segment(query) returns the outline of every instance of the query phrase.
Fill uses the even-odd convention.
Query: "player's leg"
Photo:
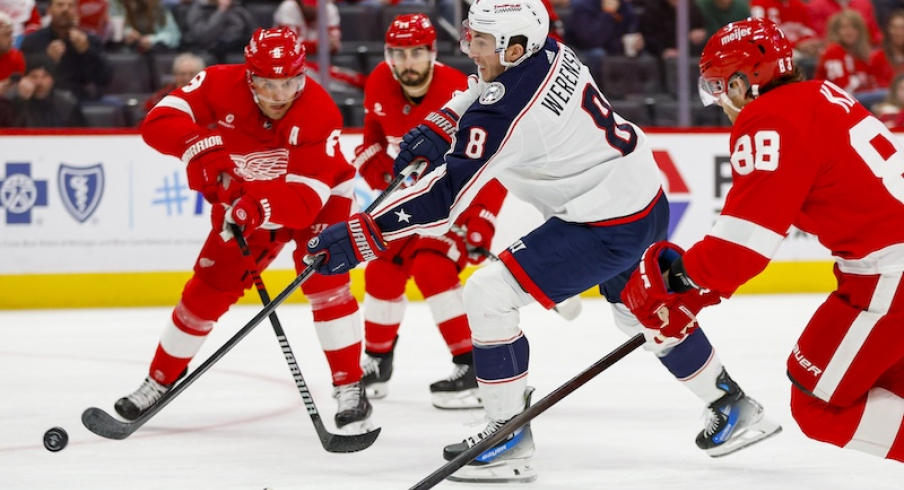
[[[792,414],[804,433],[816,440],[890,459],[904,462],[904,333],[901,329],[904,318],[902,307],[902,274],[860,275],[840,273],[839,290],[829,296],[817,311],[802,334],[788,360],[788,375],[794,385],[792,392]]]
[[[364,273],[365,279],[365,294],[363,308],[365,332],[365,354],[360,363],[364,373],[363,381],[368,397],[379,399],[388,395],[387,383],[392,376],[394,351],[397,342],[399,329],[406,307],[405,288],[409,274],[405,258],[401,255],[407,248],[408,238],[399,241],[391,242],[388,250],[378,258],[367,263]]]
[[[729,375],[702,329],[698,328],[690,335],[680,340],[671,338],[662,343],[649,341],[643,346],[647,350],[653,352],[676,379],[703,401],[706,406],[706,420],[704,429],[697,435],[696,445],[712,457],[724,456],[781,432],[781,426],[766,417],[762,406],[755,400],[747,395]],[[650,333],[622,303],[611,304],[616,325],[627,334]]]
[[[252,283],[237,245],[232,241],[224,242],[215,232],[211,232],[200,253],[194,268],[194,274],[184,287],[181,299],[172,312],[170,321],[164,329],[149,369],[149,375],[136,391],[118,400],[115,404],[116,413],[129,420],[134,420],[148,409],[186,373],[188,364],[197,353],[216,322],[242,295],[244,290],[251,287]],[[285,240],[268,231],[257,231],[247,238],[253,257],[259,257],[259,266],[262,271],[283,247]]]
[[[500,260],[478,269],[468,280],[464,289],[464,302],[472,332],[473,355],[479,391],[489,422],[483,432],[445,448],[443,457],[451,459],[494,432],[506,422],[524,410],[528,401],[527,378],[530,348],[527,339],[519,327],[519,309],[536,300],[550,310],[558,302],[592,287],[605,279],[611,258],[596,232],[590,227],[551,219],[500,254]],[[534,448],[531,428],[529,423],[449,478],[467,481],[529,481],[537,476],[530,463]]]
[[[432,383],[430,387],[434,406],[446,409],[459,409],[478,408],[482,406],[479,398],[472,351],[471,335],[462,295],[462,288],[459,274],[467,261],[463,239],[448,234],[439,239],[431,237],[424,237],[418,241],[418,248],[412,259],[412,275],[428,306],[452,357],[454,369],[448,378]]]

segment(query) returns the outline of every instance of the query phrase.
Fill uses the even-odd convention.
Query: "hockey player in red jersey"
[[[452,356],[455,367],[450,377],[430,385],[434,405],[439,408],[480,408],[474,371],[470,330],[462,299],[462,289],[459,274],[468,263],[479,263],[485,256],[469,250],[489,248],[495,229],[494,224],[505,194],[504,188],[496,182],[479,195],[472,207],[457,221],[458,229],[436,237],[411,236],[392,242],[387,252],[368,264],[365,270],[365,291],[364,310],[365,332],[364,383],[370,398],[384,398],[388,393],[387,383],[392,375],[394,350],[405,307],[405,289],[408,278],[413,278],[424,297]],[[439,110],[455,91],[467,89],[467,77],[455,69],[436,62],[436,33],[427,15],[417,13],[397,16],[385,34],[386,61],[374,68],[365,89],[364,143],[356,149],[356,164],[363,178],[375,190],[384,190],[393,174],[393,159],[403,136],[432,112]]]
[[[664,275],[635,273],[622,296],[645,325],[665,336],[682,336],[697,327],[693,311],[683,308],[686,297],[718,295],[725,298],[767,266],[792,225],[815,235],[835,256],[834,270],[838,285],[812,317],[787,360],[787,373],[791,381],[791,411],[800,428],[809,438],[904,462],[904,243],[904,149],[894,135],[852,96],[828,81],[804,81],[800,68],[793,65],[790,43],[775,25],[766,20],[750,19],[725,26],[708,41],[700,60],[701,96],[720,105],[733,124],[730,141],[733,182],[722,212],[711,232],[683,254],[668,242],[654,245],[646,255],[662,264]]]
[[[162,335],[146,381],[135,392],[115,402],[116,411],[125,418],[134,419],[154,404],[179,378],[218,319],[253,285],[238,246],[225,231],[224,222],[241,226],[259,271],[265,269],[289,241],[304,244],[329,224],[344,221],[356,208],[353,191],[354,168],[343,157],[338,143],[342,122],[340,112],[326,91],[304,74],[305,50],[294,33],[286,28],[256,30],[245,50],[245,64],[211,66],[197,75],[189,84],[171,93],[150,111],[140,130],[145,141],[159,152],[179,157],[186,163],[189,188],[201,192],[212,205],[212,227],[172,316]],[[348,274],[335,276],[312,275],[301,287],[311,304],[316,330],[329,365],[338,405],[335,422],[345,433],[368,430],[371,407],[360,383],[361,327],[357,303],[351,294]],[[294,253],[297,271],[304,270],[302,244]]]

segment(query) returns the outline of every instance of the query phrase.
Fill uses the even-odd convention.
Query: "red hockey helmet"
[[[405,14],[397,16],[387,30],[385,37],[385,43],[387,48],[399,48],[427,45],[432,51],[436,51],[436,32],[434,27],[426,14],[420,13],[414,13],[412,14]]]
[[[729,23],[714,34],[705,45],[699,64],[701,76],[699,80],[700,96],[706,106],[715,103],[728,89],[729,83],[735,75],[744,77],[754,97],[758,96],[759,87],[767,83],[793,71],[791,44],[781,30],[771,21],[759,18],[749,18],[742,21]]]
[[[285,78],[297,76],[303,74],[305,63],[305,48],[293,31],[285,27],[265,29],[260,28],[256,30],[244,51],[247,68],[251,75],[266,78]]]

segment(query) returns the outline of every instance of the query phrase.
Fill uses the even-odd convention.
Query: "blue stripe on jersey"
[[[374,217],[376,224],[385,234],[399,232],[418,225],[429,225],[421,228],[446,227],[450,210],[454,202],[474,176],[499,149],[515,123],[517,117],[534,98],[548,77],[554,58],[546,53],[557,54],[560,46],[554,41],[548,38],[545,49],[530,57],[520,64],[505,71],[493,81],[505,87],[503,98],[488,106],[477,101],[462,115],[452,151],[445,157],[446,165],[438,167],[435,171],[421,178],[435,180],[430,187],[414,196],[407,196]],[[472,134],[480,132],[481,145],[470,147]]]
[[[473,353],[476,377],[482,381],[491,382],[516,378],[526,373],[528,368],[530,347],[527,338],[521,335],[512,342],[500,344],[484,345],[475,342],[473,346]]]
[[[677,345],[665,356],[660,358],[660,362],[678,379],[681,380],[689,377],[696,373],[707,364],[713,353],[713,348],[702,329],[698,328],[693,333],[684,339],[684,341]]]

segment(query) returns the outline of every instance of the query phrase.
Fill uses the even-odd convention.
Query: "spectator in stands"
[[[876,116],[891,129],[900,130],[904,130],[904,73],[900,73],[893,78],[885,99],[881,102],[875,105],[872,109]]]
[[[256,26],[255,22],[250,12],[242,6],[239,0],[196,0],[191,5],[186,15],[185,24],[182,28],[183,43],[182,47],[183,51],[206,52],[212,55],[219,64],[227,62],[226,57],[230,54],[241,55],[243,47],[251,37]]]
[[[638,30],[638,18],[631,3],[624,0],[575,0],[572,4],[572,13],[565,27],[566,43],[577,50],[583,62],[590,68],[591,72],[599,73],[602,59],[607,56],[635,56],[643,47],[643,39]]]
[[[111,39],[113,27],[110,21],[109,4],[108,0],[78,0],[78,24],[79,28],[96,36],[104,44]]]
[[[676,10],[679,0],[649,0],[646,5],[639,19],[639,31],[643,37],[646,52],[662,59],[671,59],[677,57],[676,41],[677,37]],[[707,39],[704,19],[696,3],[692,2],[688,4],[689,18],[689,30],[688,37],[690,56],[699,56]]]
[[[889,17],[884,28],[884,37],[879,49],[874,50],[870,58],[870,70],[879,86],[883,88],[889,88],[896,74],[904,72],[904,9],[894,11]]]
[[[750,0],[751,17],[767,19],[778,25],[791,43],[796,55],[811,58],[816,58],[823,47],[823,40],[817,33],[806,5],[802,0]]]
[[[71,92],[55,87],[54,76],[55,63],[48,56],[38,54],[27,58],[27,64],[25,76],[18,83],[11,99],[16,119],[14,125],[20,127],[36,128],[81,127],[85,125],[84,118],[80,108],[78,99]]]
[[[122,42],[127,46],[140,53],[170,51],[178,49],[181,38],[181,33],[170,10],[159,0],[111,0],[110,7],[110,17],[123,19],[117,21],[123,24]]]
[[[13,37],[14,23],[10,16],[4,12],[0,12],[0,97],[6,92],[10,85],[12,76],[16,74],[20,76],[25,73],[25,60],[21,51],[12,46],[14,42]]]
[[[728,23],[745,19],[751,16],[749,4],[747,0],[696,0],[697,5],[703,14],[708,38]]]
[[[78,28],[77,5],[76,0],[51,0],[48,7],[49,25],[25,36],[20,48],[28,60],[31,55],[46,54],[56,63],[55,72],[55,84],[58,88],[70,91],[81,101],[99,99],[104,88],[112,81],[113,71],[104,54],[102,44],[97,37]]]
[[[891,14],[895,11],[900,9],[904,9],[904,0],[871,0],[874,9],[874,13],[878,26],[885,26]]]
[[[174,59],[172,69],[173,81],[160,89],[148,98],[145,103],[145,112],[150,111],[158,102],[175,89],[186,85],[201,71],[207,66],[203,58],[193,53],[187,52],[179,55]]]
[[[880,89],[870,71],[869,61],[871,50],[866,25],[861,15],[853,10],[845,10],[836,14],[830,18],[827,31],[829,43],[818,61],[814,78],[818,80],[829,80],[851,94],[866,107],[870,107],[885,97],[885,91]]]
[[[308,54],[317,52],[318,43],[317,0],[283,0],[279,5],[274,13],[273,22],[274,27],[289,27],[303,42]],[[326,4],[327,14],[327,30],[330,53],[337,53],[341,46],[340,16],[338,9],[332,0]]]
[[[834,15],[846,9],[854,10],[862,16],[869,34],[869,41],[871,46],[876,46],[881,42],[882,34],[877,21],[871,0],[809,0],[807,4],[812,25],[819,37],[825,40],[828,38],[828,27],[829,19]]]
[[[9,15],[13,23],[13,31],[14,45],[18,48],[24,35],[28,33],[33,32],[41,27],[41,15],[34,0],[0,0],[0,11]]]

